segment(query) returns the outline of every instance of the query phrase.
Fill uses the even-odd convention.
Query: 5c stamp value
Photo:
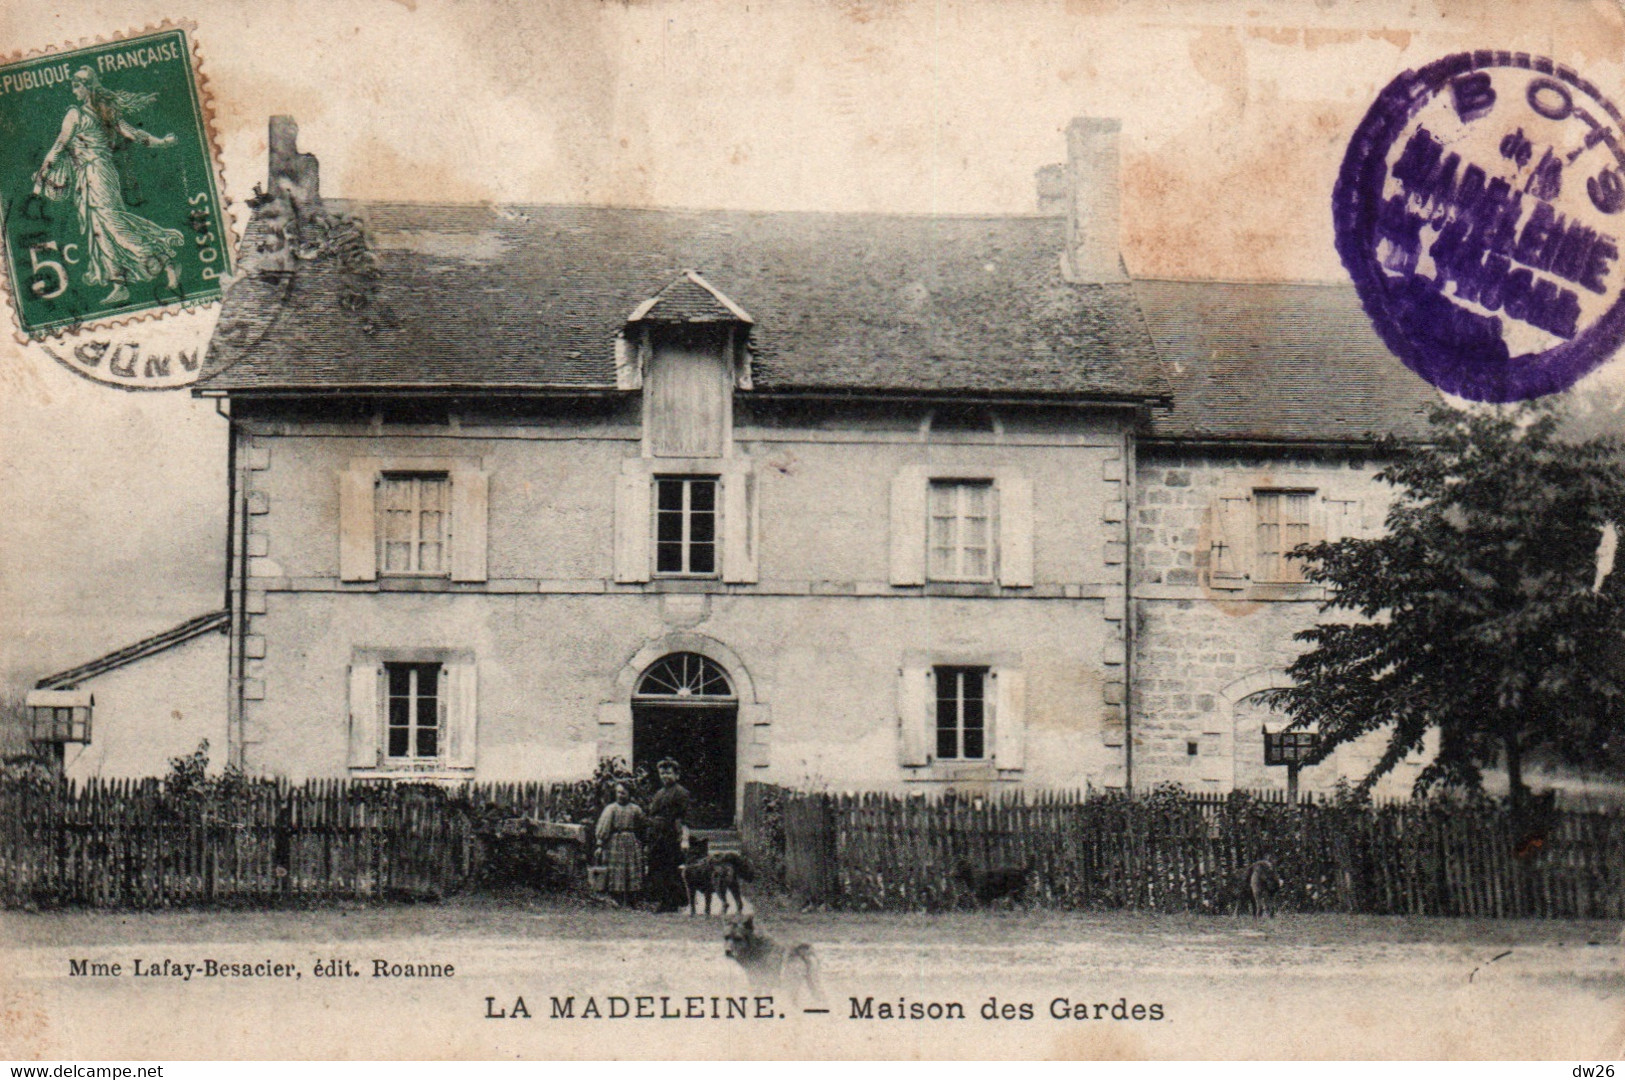
[[[3,217],[6,276],[19,333],[33,339],[217,301],[231,269],[232,249],[221,197],[218,161],[187,28],[174,26],[90,46],[43,54],[0,65],[0,213]]]

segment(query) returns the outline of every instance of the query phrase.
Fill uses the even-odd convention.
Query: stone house
[[[1038,214],[982,217],[345,203],[321,198],[315,157],[297,152],[291,120],[271,124],[269,192],[259,199],[197,394],[223,399],[231,430],[230,609],[223,728],[233,761],[291,777],[541,780],[583,777],[603,757],[680,759],[708,823],[727,823],[746,781],[889,790],[1147,786],[1164,780],[1212,790],[1282,785],[1282,771],[1263,766],[1263,729],[1281,726],[1252,697],[1279,682],[1319,596],[1284,554],[1302,540],[1379,528],[1385,495],[1373,482],[1372,435],[1415,431],[1430,391],[1381,348],[1348,287],[1130,281],[1117,250],[1117,123],[1082,119],[1068,127],[1069,163],[1040,171]],[[1359,770],[1364,751],[1350,747],[1303,777],[1312,789]],[[137,762],[70,751],[69,771],[125,772]],[[188,750],[161,722],[141,739]],[[65,673],[40,685],[56,692],[92,686]],[[107,714],[96,731],[139,721]]]

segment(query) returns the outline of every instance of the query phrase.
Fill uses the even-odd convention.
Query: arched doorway
[[[633,759],[635,766],[647,768],[652,776],[659,761],[668,757],[680,763],[683,783],[693,797],[689,825],[700,828],[727,828],[733,824],[737,773],[737,731],[738,699],[728,675],[718,663],[698,653],[680,652],[663,656],[648,667],[638,679],[632,699]]]

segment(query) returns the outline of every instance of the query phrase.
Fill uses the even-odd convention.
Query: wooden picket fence
[[[198,904],[258,905],[340,899],[434,899],[467,886],[481,856],[480,823],[506,818],[575,822],[590,812],[590,784],[472,785],[449,791],[423,785],[386,785],[320,779],[296,786],[285,782],[253,782],[227,794],[179,795],[156,780],[94,780],[84,783],[0,783],[0,906],[157,907]]]
[[[1066,909],[1126,909],[1228,913],[1236,909],[1247,867],[1267,856],[1282,879],[1279,903],[1284,910],[1499,917],[1625,918],[1625,813],[1554,811],[1533,831],[1502,806],[1424,802],[1352,805],[1328,801],[1289,805],[1281,798],[1158,792],[1146,797],[1073,793],[1016,794],[978,799],[901,798],[883,794],[837,795],[773,789],[746,793],[742,836],[747,852],[767,866],[783,866],[783,883],[803,903],[886,910],[938,910],[974,904],[960,870],[1026,870],[1027,903]]]

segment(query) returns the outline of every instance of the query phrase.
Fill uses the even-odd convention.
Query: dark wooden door
[[[736,705],[674,705],[638,702],[633,708],[633,754],[635,765],[655,775],[658,762],[669,757],[681,766],[681,782],[692,796],[689,826],[699,828],[729,828],[734,822],[737,767]]]

